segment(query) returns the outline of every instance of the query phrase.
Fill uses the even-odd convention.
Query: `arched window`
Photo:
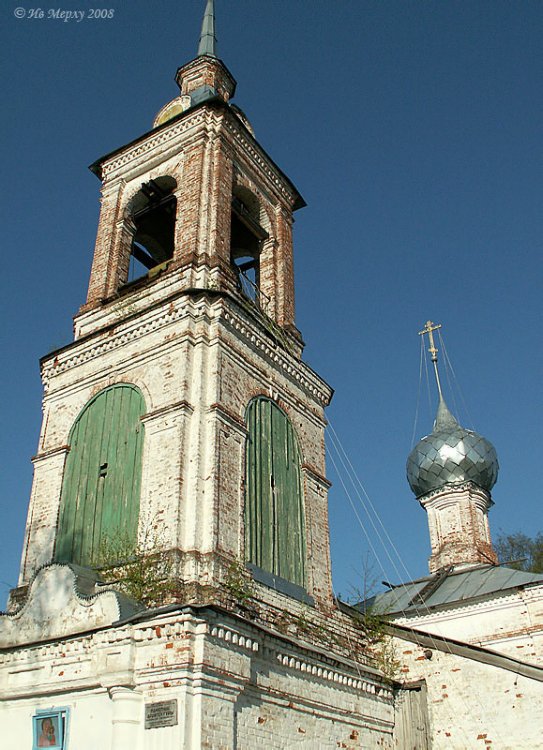
[[[176,213],[176,199],[173,191],[177,185],[175,179],[169,176],[162,176],[145,183],[133,198],[130,205],[130,217],[135,229],[130,250],[130,267],[128,273],[128,281],[132,281],[171,259],[174,253],[174,237]]]
[[[268,234],[260,224],[260,207],[257,198],[248,190],[238,186],[234,191],[232,200],[231,223],[231,261],[238,274],[238,279],[241,290],[246,296],[260,306],[265,306],[261,298],[260,281],[260,254],[262,242],[268,238]]]
[[[305,587],[305,525],[301,473],[301,458],[297,438],[291,423],[283,411],[272,400],[265,398],[257,398],[250,402],[247,412],[247,428],[245,506],[246,560],[264,570],[300,586]]]
[[[58,528],[55,550],[55,561],[72,562],[85,566],[96,564],[103,552],[104,546],[122,546],[124,553],[136,548],[140,497],[141,459],[143,440],[143,426],[140,418],[145,412],[145,401],[138,389],[130,385],[116,385],[103,390],[87,404],[72,427],[69,440],[70,450],[67,457],[63,481]]]

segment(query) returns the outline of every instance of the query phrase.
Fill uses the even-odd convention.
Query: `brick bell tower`
[[[324,441],[324,412],[333,392],[301,358],[304,342],[295,326],[292,233],[293,211],[306,205],[295,187],[260,146],[244,113],[231,102],[237,82],[216,54],[213,3],[208,1],[197,57],[176,71],[180,94],[160,110],[149,132],[96,161],[90,168],[102,181],[101,210],[87,300],[75,317],[73,343],[42,358],[43,415],[19,583],[19,594],[39,568],[53,560],[92,568],[104,544],[121,540],[124,548],[165,552],[173,561],[173,573],[185,592],[220,587],[233,563],[241,563],[263,599],[281,594],[314,603],[323,610],[332,605]]]

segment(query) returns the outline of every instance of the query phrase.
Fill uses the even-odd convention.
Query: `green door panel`
[[[301,586],[305,586],[305,524],[302,488],[300,451],[292,424],[282,410],[271,399],[257,398],[250,402],[247,412],[247,428],[245,504],[246,552],[247,560],[263,569]]]
[[[96,563],[105,545],[122,547],[125,552],[136,547],[141,483],[141,460],[144,432],[141,417],[145,412],[145,403],[139,390],[129,385],[115,385],[101,392],[86,405],[73,426],[69,442],[70,447],[65,466],[54,560],[72,562],[82,565],[90,566]]]

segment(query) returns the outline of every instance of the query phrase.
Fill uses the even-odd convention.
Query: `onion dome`
[[[421,439],[411,452],[407,461],[407,479],[414,494],[419,497],[448,484],[455,484],[471,481],[489,493],[496,482],[499,468],[496,452],[492,444],[482,436],[461,426],[451,413],[441,397],[438,408],[433,431],[430,435]]]

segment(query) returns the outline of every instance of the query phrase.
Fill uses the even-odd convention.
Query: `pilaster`
[[[116,242],[119,230],[119,214],[120,210],[123,184],[123,180],[114,180],[113,182],[104,184],[102,194],[99,223],[87,297],[86,308],[110,297],[117,287],[120,244]]]

